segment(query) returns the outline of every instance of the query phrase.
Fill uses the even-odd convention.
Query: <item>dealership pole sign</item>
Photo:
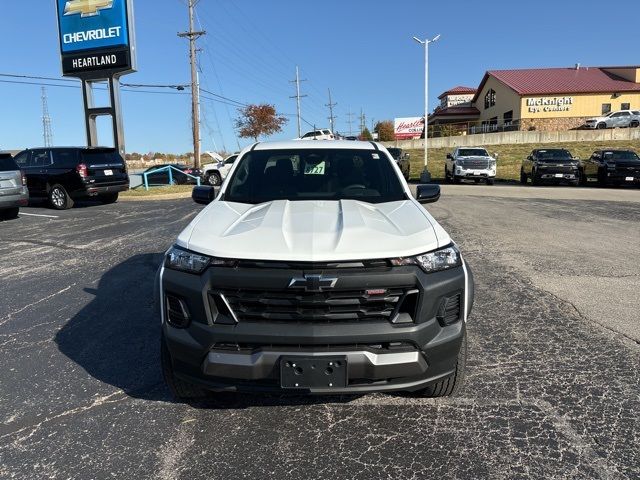
[[[110,76],[134,72],[136,65],[132,0],[56,0],[57,8],[63,75],[83,78],[106,78]]]

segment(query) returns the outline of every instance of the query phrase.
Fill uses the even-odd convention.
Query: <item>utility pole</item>
[[[431,175],[428,169],[428,113],[429,115],[428,100],[429,74],[429,45],[439,40],[441,35],[439,34],[432,39],[428,39],[422,40],[416,37],[412,37],[416,42],[424,46],[424,58],[425,80],[425,96],[424,101],[425,105],[424,110],[424,167],[420,179],[421,183],[431,183]]]
[[[333,103],[332,100],[331,93],[330,89],[328,89],[329,99],[329,103],[324,105],[329,108],[330,114],[329,118],[331,131],[335,134],[335,117],[333,112],[333,108],[338,105],[337,103]]]
[[[349,111],[347,114],[348,119],[347,122],[349,125],[349,135],[352,136],[353,136],[353,132],[352,127],[354,121],[352,117],[353,117],[354,114],[352,112],[350,107],[349,106]]]
[[[362,108],[361,107],[361,111],[360,120],[361,125],[360,127],[361,135],[363,134],[366,127],[366,117]]]
[[[44,143],[44,147],[51,147],[53,143],[53,137],[51,123],[51,119],[49,114],[48,105],[48,101],[47,97],[46,88],[43,86],[41,90],[42,110],[43,134]]]
[[[297,129],[299,139],[302,135],[301,126],[301,108],[300,99],[308,96],[306,95],[300,95],[300,82],[305,80],[300,80],[299,75],[299,69],[296,65],[296,76],[295,80],[289,81],[296,84],[296,95],[289,98],[295,98],[297,103]]]
[[[188,38],[190,43],[191,84],[192,94],[192,125],[193,135],[194,157],[194,164],[195,168],[200,168],[200,153],[201,149],[200,134],[200,106],[199,83],[197,69],[197,61],[196,40],[207,32],[203,31],[194,31],[194,9],[199,0],[188,0],[189,18],[189,31],[177,35],[182,38]]]

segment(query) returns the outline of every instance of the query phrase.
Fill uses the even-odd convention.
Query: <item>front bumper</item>
[[[548,162],[546,163],[537,163],[535,167],[535,174],[538,179],[548,181],[554,181],[563,182],[561,181],[577,182],[580,177],[578,164],[564,163],[554,163]]]
[[[456,165],[455,172],[455,177],[461,178],[478,179],[495,178],[496,174],[496,169],[467,169],[457,166]]]
[[[161,307],[163,336],[171,355],[174,373],[177,377],[215,391],[278,392],[333,394],[399,390],[416,390],[454,373],[465,328],[465,322],[473,303],[473,278],[467,266],[427,275],[415,267],[393,267],[390,272],[357,274],[343,273],[338,283],[361,282],[369,288],[396,283],[412,282],[422,289],[415,317],[411,323],[394,324],[389,321],[320,322],[304,321],[289,322],[240,320],[232,324],[218,324],[211,304],[207,299],[211,290],[216,288],[216,281],[232,284],[233,269],[211,269],[201,277],[164,269],[159,270],[157,291],[161,300],[167,293],[182,297],[193,318],[187,328],[175,328],[167,320],[163,301]],[[291,356],[308,358],[343,357],[347,363],[347,384],[341,386],[288,389],[281,388],[280,368],[282,358]],[[436,315],[443,298],[460,293],[462,300],[460,320],[444,326]],[[292,271],[281,272],[268,270],[258,273],[276,285],[280,276],[291,278]],[[257,272],[236,272],[238,284],[262,281],[242,278],[245,273],[251,275]]]
[[[14,192],[13,189],[10,194],[0,195],[0,209],[14,208],[28,205],[29,195],[27,187],[17,187]]]

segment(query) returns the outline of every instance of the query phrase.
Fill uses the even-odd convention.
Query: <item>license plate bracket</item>
[[[113,174],[113,170],[107,169],[108,170],[104,170],[104,175],[107,176],[112,176]]]
[[[625,181],[634,181],[634,177],[632,176],[630,177],[625,177]]]
[[[280,362],[280,370],[281,388],[286,389],[330,389],[345,388],[347,385],[347,360],[346,356],[320,356],[316,357],[294,356],[282,356]]]

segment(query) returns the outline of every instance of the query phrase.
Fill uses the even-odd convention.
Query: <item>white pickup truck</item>
[[[458,183],[463,179],[473,180],[477,183],[482,180],[486,181],[486,185],[493,185],[496,177],[496,159],[489,154],[486,149],[478,147],[460,147],[455,149],[452,154],[447,154],[445,165],[445,180]]]
[[[203,167],[202,178],[203,182],[212,186],[220,186],[231,169],[238,155],[234,154],[219,162],[205,165]]]

